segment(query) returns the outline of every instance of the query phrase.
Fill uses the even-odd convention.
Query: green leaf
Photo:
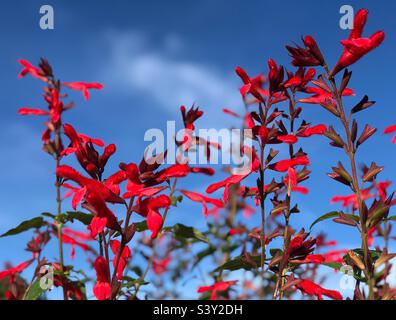
[[[314,228],[313,227],[313,226],[322,221],[325,220],[338,217],[340,213],[341,212],[336,211],[332,211],[323,215],[318,218],[311,224],[310,229]]]
[[[90,224],[92,219],[93,219],[93,215],[91,214],[86,213],[78,211],[69,211],[67,212],[66,213],[66,219],[69,221],[73,222],[73,220],[77,220],[84,224],[84,225],[88,225]]]
[[[131,270],[136,273],[137,276],[141,277],[143,274],[143,273],[142,269],[138,266],[133,266]]]
[[[228,253],[229,254],[236,250],[236,249],[240,248],[240,245],[238,244],[233,244],[227,243],[222,247],[221,251],[224,253]]]
[[[382,252],[377,250],[369,250],[371,257],[372,261],[374,262],[380,257]],[[353,249],[353,251],[362,257],[364,257],[364,253],[362,249],[360,248],[355,248],[357,249]]]
[[[339,217],[340,215],[341,214],[357,222],[359,222],[359,218],[357,215],[347,214],[346,214],[342,212],[334,211],[332,211],[323,215],[318,218],[311,224],[310,229],[319,222],[325,220],[333,218]]]
[[[11,229],[5,233],[0,236],[0,237],[4,237],[19,234],[34,228],[40,228],[46,225],[47,224],[42,217],[35,217],[35,218],[28,220],[25,221],[21,223],[15,228]]]
[[[29,290],[25,298],[25,300],[36,300],[42,296],[46,291],[47,290],[42,289],[40,285],[40,279],[35,280],[29,289]]]
[[[137,232],[142,232],[148,230],[147,222],[145,221],[140,221],[142,222],[138,222],[134,223],[134,230]]]
[[[150,282],[145,281],[139,278],[135,279],[130,277],[125,277],[127,276],[123,277],[123,280],[127,281],[124,285],[123,283],[123,287],[125,287],[129,288],[137,285],[141,286],[150,284]]]
[[[177,207],[177,203],[181,203],[183,199],[183,196],[181,195],[179,196],[172,196],[171,199],[171,205]]]
[[[252,256],[249,258],[253,261],[249,261],[243,256],[239,256],[226,262],[214,270],[214,272],[218,272],[224,270],[226,270],[233,271],[242,269],[247,270],[257,269],[261,262],[261,256]]]
[[[207,243],[209,244],[209,239],[198,230],[192,227],[189,227],[182,224],[177,224],[172,227],[168,227],[164,228],[165,231],[169,231],[174,233],[176,238],[187,239],[192,239]]]
[[[40,215],[54,219],[56,218],[56,215],[53,214],[48,212],[44,212]]]

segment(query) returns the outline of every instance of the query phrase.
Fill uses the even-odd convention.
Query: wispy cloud
[[[168,35],[159,43],[153,41],[147,34],[136,32],[121,33],[113,31],[107,34],[106,38],[110,45],[110,61],[105,69],[106,77],[112,86],[119,88],[126,92],[152,97],[158,105],[168,111],[176,111],[181,104],[189,105],[195,103],[206,108],[218,108],[239,105],[241,100],[237,89],[239,82],[235,75],[231,72],[225,73],[216,67],[201,61],[193,61],[182,57],[186,46],[177,35]]]

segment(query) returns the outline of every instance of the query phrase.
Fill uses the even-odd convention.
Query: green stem
[[[56,191],[57,213],[57,233],[58,241],[59,261],[61,274],[61,278],[63,291],[63,296],[64,300],[67,300],[67,292],[64,280],[64,263],[63,250],[62,229],[63,225],[61,221],[62,208],[61,207],[61,185],[59,177],[56,177]],[[60,167],[60,157],[59,153],[61,142],[60,130],[58,127],[55,132],[56,157],[56,168]]]
[[[370,300],[374,299],[374,293],[373,274],[371,258],[368,243],[367,234],[366,219],[363,210],[363,202],[359,185],[355,155],[355,149],[350,130],[350,117],[347,119],[340,92],[337,88],[334,78],[329,76],[329,70],[327,66],[323,66],[327,72],[327,76],[332,86],[332,95],[336,98],[340,113],[340,118],[345,130],[347,141],[347,145],[346,152],[349,159],[352,172],[352,180],[353,188],[357,198],[361,233],[362,248],[364,257],[365,273],[369,290],[369,298]]]

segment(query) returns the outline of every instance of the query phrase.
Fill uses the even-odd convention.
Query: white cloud
[[[117,33],[113,31],[109,33],[106,38],[110,45],[110,61],[105,71],[106,77],[113,89],[120,88],[127,92],[152,97],[163,109],[176,112],[181,104],[188,106],[194,103],[206,109],[213,108],[234,107],[242,103],[238,91],[239,82],[234,72],[222,73],[216,66],[181,58],[180,55],[186,46],[180,38],[173,34],[165,37],[161,43],[151,41],[147,35],[135,32],[123,33]]]

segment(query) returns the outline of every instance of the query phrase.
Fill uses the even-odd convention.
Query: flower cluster
[[[268,59],[268,71],[252,76],[240,66],[234,69],[241,82],[240,93],[244,108],[241,113],[225,107],[223,113],[240,120],[239,125],[245,132],[235,153],[246,160],[247,165],[239,167],[224,167],[224,174],[205,184],[202,191],[179,185],[179,181],[194,175],[209,177],[216,175],[212,167],[193,166],[185,155],[202,147],[209,161],[213,150],[224,148],[219,144],[196,134],[196,123],[205,113],[194,105],[190,108],[180,106],[183,134],[174,141],[178,151],[172,164],[166,164],[167,152],[148,156],[146,151],[141,162],[117,162],[116,170],[110,172],[108,164],[116,158],[117,146],[80,132],[78,126],[64,122],[65,113],[75,106],[64,91],[69,89],[81,91],[86,102],[90,99],[90,90],[104,90],[102,83],[64,82],[56,78],[50,64],[43,58],[36,67],[25,60],[19,61],[23,68],[18,77],[30,75],[44,83],[44,108],[20,108],[18,114],[46,117],[45,128],[41,138],[45,151],[54,158],[57,212],[48,212],[24,222],[0,236],[5,237],[35,229],[35,236],[26,244],[30,257],[16,266],[7,265],[5,270],[0,272],[0,287],[5,286],[4,299],[32,299],[41,296],[33,292],[42,278],[52,271],[55,287],[62,287],[64,299],[89,299],[93,295],[97,300],[138,299],[141,295],[141,287],[150,283],[155,289],[145,293],[154,298],[180,298],[177,286],[168,287],[169,283],[191,281],[184,276],[199,269],[200,283],[195,291],[202,299],[257,298],[287,299],[298,298],[343,300],[341,293],[324,287],[321,269],[325,267],[335,270],[350,269],[355,280],[353,299],[396,299],[396,293],[387,280],[396,254],[389,253],[394,217],[389,214],[396,203],[389,180],[376,178],[385,169],[375,162],[365,165],[358,162],[360,147],[376,133],[377,129],[368,124],[361,126],[354,115],[375,105],[366,95],[350,109],[344,99],[352,100],[356,93],[348,86],[353,74],[348,69],[384,41],[385,33],[379,30],[367,39],[362,36],[369,12],[362,8],[357,13],[348,39],[340,41],[343,47],[341,56],[332,68],[314,37],[309,35],[302,38],[302,45],[285,46],[292,60],[291,65],[283,66],[274,59]],[[335,156],[338,161],[327,175],[333,181],[348,189],[329,199],[331,204],[339,204],[342,208],[317,216],[310,226],[295,228],[297,217],[306,214],[299,203],[310,200],[311,163],[318,163],[318,159],[307,152],[307,143],[314,140],[318,142],[328,139],[331,147],[339,148],[345,157]],[[339,248],[337,240],[328,240],[326,234],[315,229],[323,221],[330,219],[360,235],[360,248]],[[198,231],[195,221],[201,217],[191,216],[192,227],[179,223],[170,226],[167,217],[170,211],[179,204],[201,207],[207,228]],[[91,294],[86,292],[85,284],[90,278],[72,265],[77,249],[83,253],[96,276]],[[304,118],[316,104],[337,121],[328,124],[307,122]],[[58,243],[58,258],[45,258],[47,244],[53,239]],[[30,266],[35,266],[31,282],[25,281],[20,274]],[[62,250],[65,245],[71,245],[70,264],[66,260]],[[387,135],[396,131],[396,126],[392,124],[383,131]],[[72,211],[64,209],[69,200]]]

